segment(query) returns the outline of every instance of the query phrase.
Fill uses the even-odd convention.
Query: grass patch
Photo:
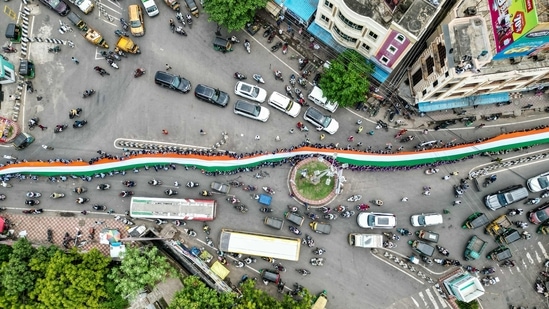
[[[313,200],[320,200],[326,197],[334,190],[335,182],[335,178],[325,175],[321,177],[319,182],[315,184],[308,179],[304,177],[302,177],[301,172],[307,169],[307,176],[312,178],[314,171],[322,172],[329,169],[329,165],[327,165],[321,162],[314,161],[301,166],[298,170],[294,179],[298,193],[305,198]],[[327,179],[330,179],[329,185],[326,185]]]

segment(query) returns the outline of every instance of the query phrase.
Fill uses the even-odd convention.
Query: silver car
[[[267,94],[266,90],[263,89],[257,86],[253,85],[240,81],[236,83],[234,93],[239,96],[243,97],[256,102],[262,103],[265,101]]]

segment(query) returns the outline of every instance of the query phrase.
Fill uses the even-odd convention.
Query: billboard
[[[512,43],[503,51],[497,54],[493,58],[493,60],[498,60],[507,59],[513,57],[515,58],[527,56],[533,56],[541,52],[547,52],[549,44],[549,24],[545,23],[539,25],[517,40]]]
[[[498,53],[508,47],[512,43],[527,33],[538,24],[537,13],[535,7],[534,0],[488,0],[496,48]]]

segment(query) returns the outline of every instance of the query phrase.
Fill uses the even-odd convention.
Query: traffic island
[[[318,207],[326,205],[333,201],[336,196],[337,174],[335,166],[321,157],[314,157],[303,160],[298,163],[290,170],[289,179],[289,186],[290,194],[300,203]]]

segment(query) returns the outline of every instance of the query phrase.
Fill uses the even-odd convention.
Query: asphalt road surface
[[[285,57],[279,52],[273,55],[260,32],[254,38],[242,33],[224,33],[224,37],[235,34],[243,41],[246,37],[252,42],[252,54],[247,54],[241,43],[234,46],[235,51],[223,54],[212,49],[216,24],[208,23],[205,15],[195,20],[192,29],[186,28],[188,36],[182,37],[170,32],[167,20],[175,16],[159,1],[160,16],[151,19],[145,16],[146,35],[133,40],[141,46],[142,53],[122,59],[119,70],[110,69],[93,45],[85,41],[77,31],[62,35],[57,31],[59,16],[41,5],[33,9],[32,36],[72,39],[76,44],[75,50],[63,45],[60,54],[49,54],[46,49],[54,44],[32,43],[29,56],[36,64],[35,93],[25,95],[25,114],[20,123],[25,124],[30,117],[39,116],[42,124],[49,127],[47,131],[33,130],[38,141],[20,153],[4,147],[2,152],[30,160],[57,158],[95,157],[98,149],[111,153],[119,153],[112,145],[117,137],[209,147],[220,140],[221,132],[227,132],[229,139],[224,149],[241,152],[282,148],[297,144],[309,138],[315,143],[321,134],[315,131],[288,133],[303,116],[294,119],[271,108],[271,117],[267,123],[261,123],[235,115],[232,110],[236,97],[232,90],[236,81],[232,76],[237,71],[247,74],[249,83],[253,73],[261,73],[266,81],[265,90],[284,93],[285,83],[274,80],[272,71],[279,68],[286,78],[297,69],[297,60],[290,60],[291,50]],[[369,232],[358,227],[355,217],[348,219],[339,218],[334,222],[331,235],[313,235],[317,245],[327,249],[325,266],[317,269],[307,263],[313,252],[304,247],[299,262],[282,262],[288,271],[281,276],[286,283],[300,282],[314,294],[328,289],[329,308],[363,308],[365,303],[372,308],[447,308],[432,285],[366,250],[350,248],[346,241],[349,232]],[[352,194],[363,194],[363,200],[383,199],[384,207],[372,210],[397,214],[397,226],[410,229],[409,217],[414,213],[452,211],[444,217],[444,224],[431,229],[441,234],[439,243],[451,252],[451,257],[460,259],[466,243],[471,235],[476,234],[490,241],[489,250],[495,248],[495,242],[478,230],[461,230],[462,223],[472,212],[481,211],[494,218],[505,211],[492,212],[483,207],[482,198],[487,192],[518,183],[548,169],[547,163],[541,162],[501,172],[496,183],[479,193],[469,188],[458,207],[450,206],[454,199],[451,186],[460,180],[456,176],[444,182],[441,177],[457,169],[462,176],[475,166],[488,162],[489,158],[483,157],[441,168],[440,174],[426,176],[421,169],[404,172],[364,173],[343,172],[347,180],[342,194],[330,206],[341,204],[352,206],[345,199]],[[212,180],[226,181],[234,179],[258,186],[268,185],[275,189],[272,215],[281,216],[287,205],[293,203],[287,192],[287,177],[290,166],[267,170],[271,176],[258,180],[250,173],[224,177],[207,177],[195,170],[145,171],[84,183],[80,180],[54,183],[45,180],[17,182],[6,193],[9,199],[2,205],[18,211],[24,208],[24,193],[29,190],[43,192],[41,207],[50,211],[91,209],[92,204],[103,204],[119,213],[129,209],[129,200],[118,197],[124,179],[137,180],[136,195],[158,197],[175,182],[198,181],[202,187],[195,189],[179,188],[179,197],[198,197],[198,189],[207,187]],[[513,303],[528,306],[540,305],[543,299],[533,291],[533,282],[547,253],[547,241],[530,226],[531,240],[522,240],[511,245],[518,267],[511,269],[496,268],[500,283],[488,288],[481,300],[486,307],[498,309]],[[227,108],[220,108],[197,100],[192,94],[179,94],[155,85],[153,81],[156,70],[165,70],[165,64],[170,64],[172,71],[190,80],[193,87],[200,83],[216,87],[230,94],[232,99]],[[286,228],[279,232],[268,229],[262,222],[264,216],[246,192],[234,189],[235,194],[251,208],[248,214],[240,214],[221,198],[217,219],[211,223],[214,238],[222,227],[290,236]],[[387,143],[399,144],[393,137],[399,130],[377,131],[371,136],[365,133],[375,128],[371,122],[364,122],[365,130],[357,136],[355,122],[367,115],[340,108],[334,115],[342,126],[336,134],[327,136],[323,142],[345,145],[348,135],[355,135],[355,143],[363,141],[363,148],[383,149]],[[421,134],[422,128],[409,132],[421,140],[471,140],[477,137],[494,135],[511,128],[532,127],[536,122],[515,124],[488,126],[481,130],[468,129],[432,131],[426,136]],[[69,110],[78,107],[84,109],[81,118],[90,121],[85,128],[53,134],[52,129],[57,124],[72,123],[68,117]],[[114,46],[117,21],[112,24],[97,16],[98,10],[83,19],[105,35],[110,46]],[[84,206],[74,203],[76,196],[70,191],[76,186],[87,186],[90,203]],[[407,256],[412,252],[403,236],[394,251]],[[114,16],[128,18],[124,8],[117,8],[115,3],[105,2]],[[448,269],[433,265],[426,273],[435,278]],[[253,273],[251,269],[231,269],[233,282],[238,281],[242,271]],[[92,70],[97,65],[107,68],[111,75],[102,77]],[[46,197],[54,191],[66,193],[67,197],[55,201]],[[165,182],[163,187],[152,187],[145,183],[154,177]],[[110,183],[113,187],[105,193],[94,189],[100,183]],[[494,264],[482,258],[470,264],[478,268]],[[136,79],[132,72],[138,67],[146,68],[146,75]],[[98,92],[91,97],[83,100],[82,92],[91,87]],[[312,271],[311,276],[301,277],[294,268],[306,268]],[[421,194],[423,186],[432,186],[432,195],[427,197]],[[251,266],[255,269],[270,267],[261,260]],[[197,222],[188,222],[189,226],[199,231],[202,225]],[[55,147],[53,152],[40,148],[41,143]],[[69,59],[74,56],[81,60],[78,66]],[[399,202],[404,195],[410,199],[407,203]],[[5,28],[8,20],[2,19],[0,28]],[[276,294],[274,286],[264,287]],[[404,145],[410,150],[416,142]],[[206,130],[207,135],[199,135],[200,129]],[[161,133],[162,129],[169,130],[168,136]],[[305,224],[303,231],[312,234]],[[14,10],[15,2],[8,2]]]

